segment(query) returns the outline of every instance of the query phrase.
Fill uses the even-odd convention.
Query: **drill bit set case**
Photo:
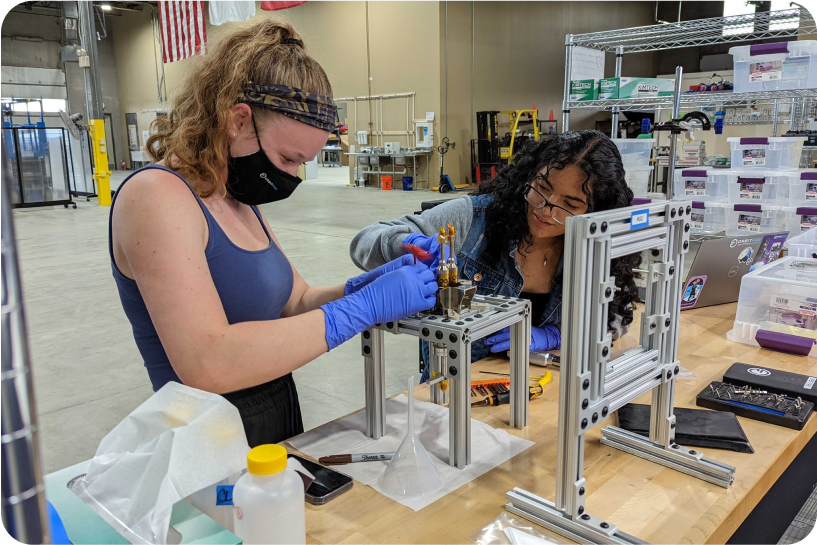
[[[734,341],[798,355],[817,355],[814,345],[817,338],[817,259],[790,256],[770,263],[750,272],[742,278],[735,321],[732,330],[727,333],[727,339]]]

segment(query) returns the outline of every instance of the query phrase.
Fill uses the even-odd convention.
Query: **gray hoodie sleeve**
[[[363,270],[370,270],[400,257],[403,253],[401,246],[405,238],[412,233],[418,233],[431,237],[436,237],[440,228],[450,223],[456,228],[455,252],[459,251],[469,231],[473,218],[473,208],[471,198],[466,195],[446,202],[426,211],[419,215],[405,215],[401,219],[377,222],[365,228],[354,237],[350,246],[350,256],[355,265]]]

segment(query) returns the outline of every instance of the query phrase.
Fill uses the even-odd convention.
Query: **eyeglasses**
[[[532,182],[538,180],[542,181],[546,180],[546,176],[536,175],[525,187],[525,200],[533,207],[541,210],[549,206],[552,219],[560,224],[565,224],[567,218],[574,216],[576,214],[550,202],[553,197],[552,193],[544,194],[532,186]]]

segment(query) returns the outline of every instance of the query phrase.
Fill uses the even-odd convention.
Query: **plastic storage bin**
[[[798,168],[804,137],[732,137],[727,138],[731,146],[731,163],[732,169],[755,169],[790,170]]]
[[[817,40],[795,41],[734,47],[729,50],[734,62],[734,89],[735,93],[810,88],[817,86],[817,67],[812,63],[817,63]]]
[[[786,228],[784,228],[789,231],[791,238],[807,231],[813,227],[817,226],[817,202],[811,206],[797,207],[785,207],[784,210],[786,217]]]
[[[727,189],[730,183],[736,179],[736,175],[732,171],[726,170],[695,168],[680,170],[675,171],[675,198],[679,200],[710,201],[727,202]]]
[[[656,141],[655,139],[639,139],[613,139],[620,152],[625,171],[632,167],[646,167],[650,165],[651,153]]]
[[[780,206],[754,204],[729,204],[726,208],[726,236],[742,236],[760,234],[766,234],[785,231],[787,222],[786,214]]]
[[[786,194],[787,200],[786,204],[793,207],[804,206],[817,206],[817,170],[802,170],[802,171],[791,173],[788,182],[788,188]]]
[[[790,238],[786,241],[784,245],[788,250],[788,256],[817,258],[817,228],[812,228],[808,230]]]
[[[790,256],[772,262],[748,273],[742,278],[735,321],[732,330],[727,333],[727,339],[747,344],[766,346],[773,344],[777,347],[801,347],[803,354],[815,355],[813,341],[817,336],[817,260]]]
[[[635,196],[646,196],[648,192],[649,183],[653,167],[649,166],[643,167],[629,166],[625,166],[625,180],[627,184],[632,190]]]
[[[699,201],[693,201],[691,204],[692,209],[690,218],[691,222],[691,233],[696,234],[713,234],[725,231],[726,223],[726,204],[709,201],[705,202]]]
[[[790,181],[798,173],[789,171],[752,169],[743,171],[736,171],[728,186],[728,199],[731,204],[748,203],[788,205]]]

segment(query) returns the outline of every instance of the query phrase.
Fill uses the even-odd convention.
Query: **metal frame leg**
[[[450,397],[449,410],[449,465],[462,469],[471,463],[471,401],[470,397],[471,377],[471,342],[461,342],[449,351],[448,368]]]
[[[524,320],[517,322],[510,326],[511,343],[510,348],[510,426],[521,429],[528,425],[529,411],[528,412],[529,384],[528,380],[529,374],[529,355],[531,336],[531,315],[527,313]]]
[[[429,376],[434,377],[447,372],[447,349],[445,345],[439,345],[435,343],[429,343],[429,347],[430,363],[431,367]],[[431,402],[440,405],[448,404],[448,392],[443,390],[437,385],[430,386],[430,398]]]
[[[372,328],[363,332],[361,336],[364,361],[365,391],[366,401],[366,435],[373,439],[379,439],[385,435],[385,367],[384,340],[384,330]]]

